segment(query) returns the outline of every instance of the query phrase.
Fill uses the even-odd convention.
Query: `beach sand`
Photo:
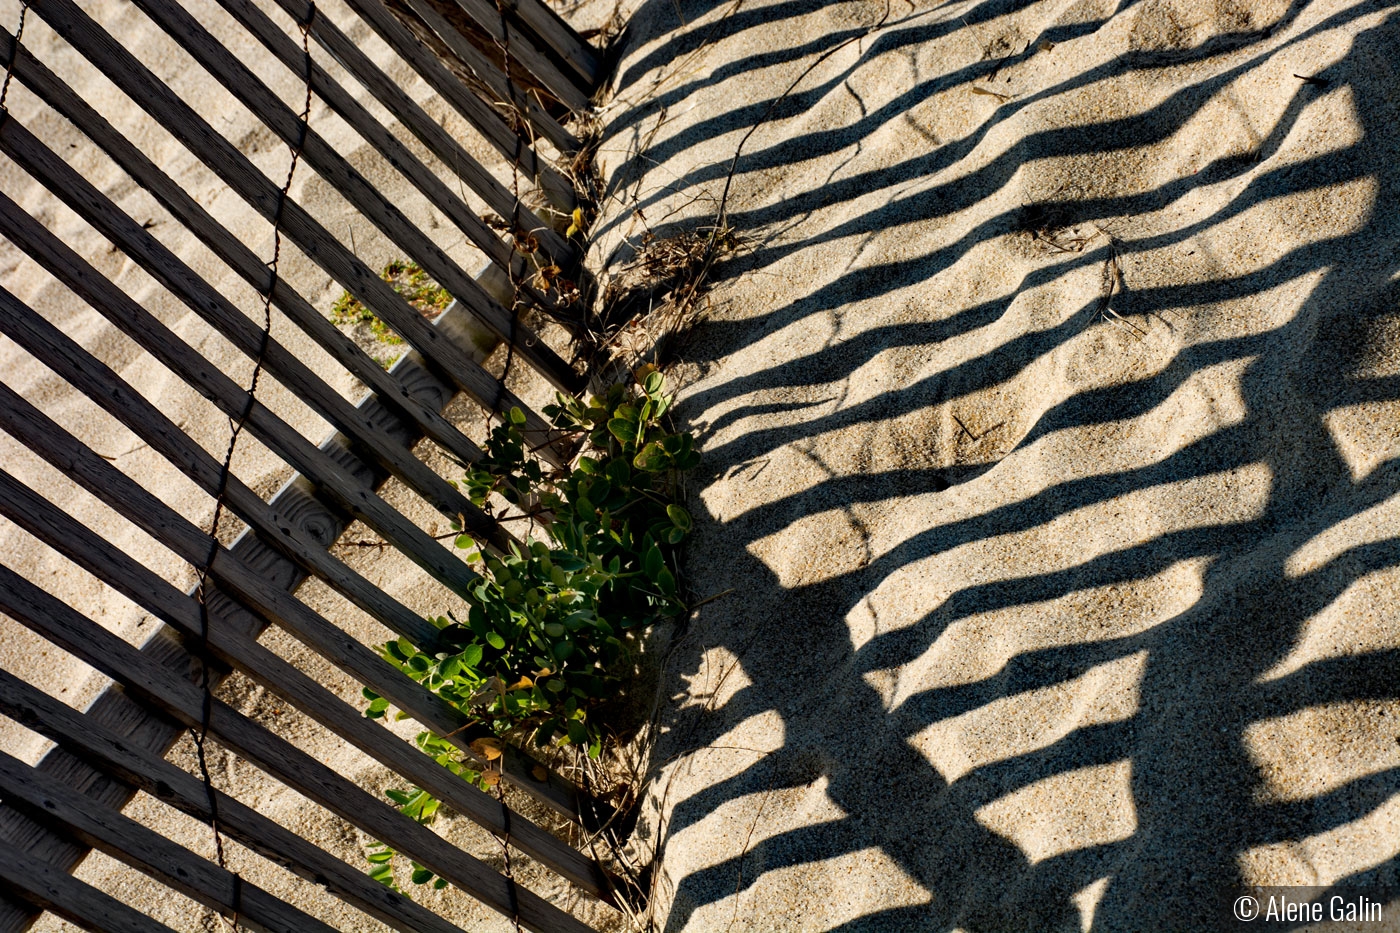
[[[1228,905],[1238,884],[1355,885],[1400,917],[1400,245],[1397,220],[1400,12],[1392,3],[849,2],[648,0],[633,19],[601,157],[612,198],[595,247],[602,258],[712,223],[727,184],[729,224],[751,244],[717,269],[707,311],[680,354],[680,412],[705,453],[689,502],[700,523],[685,563],[696,598],[711,597],[673,649],[637,849],[657,856],[655,917],[664,930],[1199,930],[1232,928]]]

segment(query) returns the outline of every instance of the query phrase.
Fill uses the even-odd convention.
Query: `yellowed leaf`
[[[470,748],[480,757],[492,762],[503,755],[503,748],[500,740],[492,738],[480,738],[470,742]]]
[[[576,233],[582,233],[584,229],[584,221],[581,208],[576,207],[572,213],[572,221],[566,232],[566,238],[571,237]]]
[[[482,785],[488,788],[494,787],[499,783],[501,776],[500,772],[492,769],[481,772],[481,781]]]
[[[549,772],[543,765],[537,765],[532,768],[531,773],[535,779],[542,782],[548,780]]]
[[[522,676],[518,681],[507,688],[507,692],[523,689],[528,689],[534,685],[534,681],[529,676]]]

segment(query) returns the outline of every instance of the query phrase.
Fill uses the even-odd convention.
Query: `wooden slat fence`
[[[568,462],[569,444],[485,366],[498,344],[554,388],[577,392],[584,379],[520,317],[530,307],[569,327],[582,317],[533,270],[545,264],[576,270],[579,250],[559,232],[579,200],[561,165],[578,156],[583,143],[561,123],[562,108],[583,112],[599,79],[599,56],[539,0],[493,5],[485,0],[348,0],[348,9],[511,166],[509,183],[484,166],[311,1],[271,0],[297,27],[290,34],[252,0],[216,0],[226,13],[448,220],[488,262],[473,276],[176,0],[130,0],[297,156],[385,238],[456,298],[439,320],[430,323],[308,210],[215,129],[210,122],[71,0],[29,0],[28,8],[262,217],[272,229],[401,336],[412,350],[387,371],[328,320],[322,311],[10,33],[0,33],[0,62],[14,82],[72,124],[207,250],[370,392],[353,405],[271,333],[260,312],[226,296],[8,111],[0,111],[0,151],[221,336],[335,429],[316,446],[11,198],[0,192],[0,234],[285,463],[294,476],[267,502],[106,363],[18,296],[0,287],[0,331],[248,526],[227,548],[0,380],[0,428],[207,578],[207,588],[184,592],[0,467],[0,514],[159,620],[161,626],[138,649],[0,562],[0,611],[113,681],[84,712],[76,711],[8,671],[0,670],[0,712],[56,744],[34,767],[0,752],[0,931],[26,930],[45,909],[93,931],[168,929],[71,875],[90,848],[100,850],[251,930],[312,931],[331,927],[120,813],[138,789],[201,821],[217,821],[221,833],[396,930],[448,933],[455,925],[269,819],[164,759],[181,733],[195,729],[281,783],[532,931],[587,930],[586,924],[466,853],[208,692],[230,671],[240,672],[337,736],[605,904],[619,905],[633,896],[602,864],[442,767],[257,640],[273,624],[471,756],[480,728],[292,594],[307,579],[318,579],[393,632],[429,648],[438,629],[328,550],[353,521],[360,521],[449,592],[464,596],[475,578],[470,568],[378,491],[391,478],[498,551],[515,539],[413,452],[423,438],[460,462],[480,458],[480,447],[442,413],[459,393],[496,413],[519,406],[539,456],[554,465]],[[588,830],[608,820],[609,808],[513,747],[499,763],[505,783]],[[386,126],[316,58],[332,62],[392,115]],[[472,211],[466,190],[514,228],[503,235]],[[511,80],[519,68],[549,93],[549,102]],[[401,128],[439,163],[431,166],[395,134]]]

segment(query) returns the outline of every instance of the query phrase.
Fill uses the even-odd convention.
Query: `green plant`
[[[380,277],[386,282],[412,306],[426,317],[433,317],[445,310],[451,304],[452,296],[434,280],[414,261],[401,259],[389,262],[380,273]],[[365,323],[378,341],[389,345],[400,345],[403,341],[381,319],[347,292],[343,292],[331,307],[330,321],[341,326]]]
[[[565,396],[543,410],[554,426],[584,442],[572,469],[549,471],[528,455],[522,411],[514,410],[491,433],[482,458],[468,469],[464,483],[470,499],[489,513],[518,509],[542,523],[548,536],[494,555],[465,533],[455,541],[481,575],[470,589],[466,619],[438,618],[439,642],[426,651],[403,638],[385,645],[382,656],[466,715],[468,724],[490,732],[470,746],[488,765],[479,769],[464,764],[460,750],[431,732],[418,735],[419,747],[460,776],[489,790],[501,777],[495,766],[504,739],[515,738],[542,746],[578,746],[596,758],[605,736],[596,711],[618,694],[628,673],[629,642],[635,632],[685,609],[677,579],[676,548],[692,528],[692,518],[679,503],[681,475],[699,463],[691,435],[667,430],[662,420],[670,406],[662,375],[652,370],[634,386],[616,385],[587,403]],[[404,812],[426,823],[436,814],[437,801],[416,789],[389,792]],[[393,851],[380,844],[371,852],[371,875],[391,884]],[[389,702],[366,689],[367,717],[387,716]],[[425,883],[433,874],[415,866],[414,882]],[[496,495],[510,505],[496,510]]]

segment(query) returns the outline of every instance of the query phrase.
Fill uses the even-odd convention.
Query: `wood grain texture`
[[[8,805],[23,808],[32,815],[62,827],[62,831],[157,880],[257,933],[336,933],[330,927],[254,885],[113,810],[100,805],[75,790],[43,780],[35,769],[0,751],[0,791]]]
[[[351,41],[328,17],[318,16],[311,19],[308,29],[323,49],[382,104],[439,159],[470,184],[471,180],[465,173],[484,172],[475,159]],[[532,213],[521,213],[522,222],[540,241],[542,249],[563,267],[576,263],[578,250],[549,225]],[[487,110],[477,117],[492,124],[495,134],[509,145],[501,154],[513,157],[520,139],[509,131],[494,112]],[[310,13],[310,4],[304,0],[275,0],[281,8],[297,22],[305,22]],[[536,174],[543,162],[535,163],[538,158],[531,150],[530,159],[521,163],[521,175],[529,182],[539,183]],[[513,194],[506,202],[486,200],[502,217],[510,217],[516,210]],[[469,120],[485,136],[486,131]]]
[[[152,194],[183,226],[255,289],[265,293],[271,276],[265,262],[261,260],[127,139],[44,65],[22,48],[14,63],[15,74],[22,83],[79,128],[139,184]],[[417,430],[462,461],[473,462],[481,456],[480,449],[434,407],[425,404],[307,302],[295,289],[279,276],[271,285],[274,305],[393,410],[396,415],[415,425]],[[485,327],[478,325],[463,346],[479,348],[483,354],[493,341]],[[0,65],[9,65],[14,39],[8,33],[0,32]]]
[[[216,699],[209,706],[208,735],[223,746],[321,806],[420,863],[499,912],[518,915],[523,926],[540,931],[583,931],[587,928],[571,916],[505,878],[391,806],[377,800],[339,774]],[[124,685],[131,694],[187,728],[197,728],[203,723],[204,697],[199,687],[157,664],[130,645],[5,568],[0,569],[0,610]],[[216,626],[211,622],[211,647]],[[0,482],[8,496],[8,483]]]
[[[197,819],[207,822],[211,814],[204,783],[154,754],[133,747],[117,734],[0,668],[0,713],[47,737],[86,762]],[[460,929],[397,891],[383,885],[221,791],[213,790],[223,834],[403,933],[461,933]]]
[[[291,466],[308,477],[340,507],[371,527],[437,580],[463,596],[477,576],[453,554],[402,515],[259,402],[249,402],[246,392],[189,346],[5,196],[0,193],[0,231],[128,336],[232,419],[244,417],[247,430]],[[475,509],[464,512],[470,529],[487,540],[502,541],[499,526]],[[9,130],[0,125],[0,138]]]
[[[300,146],[302,159],[373,224],[501,338],[515,344],[517,355],[558,388],[572,390],[578,382],[577,374],[553,350],[493,298],[443,250],[427,236],[314,129],[305,127],[297,114],[183,8],[171,0],[131,0],[288,146]],[[398,320],[384,318],[404,339],[417,348],[415,337],[432,331],[416,310]],[[69,6],[73,0],[41,0]]]
[[[455,0],[458,7],[466,12],[470,18],[503,52],[507,50],[511,62],[521,66],[544,85],[558,100],[575,112],[583,112],[590,108],[589,93],[575,78],[565,75],[533,45],[531,41],[510,23],[508,16],[494,5],[483,0]]]
[[[525,283],[535,270],[520,251],[511,247],[467,207],[460,197],[319,66],[312,62],[308,76],[304,51],[250,0],[217,0],[240,23],[303,82],[309,82],[315,95],[339,115],[389,163],[453,222],[463,234],[492,261]],[[566,262],[571,251],[566,242],[525,206],[519,204],[510,192],[469,156],[457,166],[459,176],[502,217],[516,217],[521,228],[532,233],[547,248],[548,262],[558,253],[560,262]],[[525,284],[520,292],[549,314],[554,311],[552,304],[537,291]],[[393,101],[401,108],[389,110],[397,117],[420,109],[409,99]]]
[[[163,755],[182,730],[178,724],[145,708],[115,684],[100,694],[87,711],[89,721],[107,725],[130,746]],[[294,476],[272,497],[271,506],[306,535],[326,547],[335,541],[352,517],[316,491],[306,477]],[[18,812],[0,807],[0,838],[15,840],[38,858],[71,869],[85,854],[86,848],[49,832]],[[133,792],[129,786],[101,774],[60,747],[46,754],[38,767],[51,780],[77,787],[117,808],[123,805]],[[538,782],[531,773],[536,763],[524,755],[508,754],[505,780],[570,818],[579,820],[579,790],[552,772],[547,782]],[[291,561],[246,530],[230,549],[271,584],[292,592],[304,576]],[[395,380],[421,404],[439,411],[452,397],[455,389],[414,351],[394,365]],[[186,678],[195,678],[197,667],[173,627],[160,623],[140,650],[146,657]],[[212,615],[221,620],[221,630],[255,637],[267,623],[215,588],[209,599]],[[337,435],[325,440],[320,448],[351,475],[373,489],[386,478],[354,455],[347,439]],[[368,417],[407,447],[415,436],[411,425],[394,417],[373,395],[360,402]],[[28,902],[0,896],[0,930],[24,930],[38,915]],[[470,335],[470,318],[454,305],[436,323],[449,340],[466,340]],[[606,805],[592,804],[584,810],[606,820]]]
[[[424,77],[435,90],[466,116],[469,111],[482,107],[491,110],[503,104],[511,109],[508,133],[525,144],[506,145],[501,153],[512,159],[523,148],[522,159],[532,151],[528,143],[535,136],[545,139],[568,158],[581,151],[582,143],[562,126],[528,95],[517,95],[498,69],[474,49],[468,54],[484,72],[477,75],[468,61],[461,60],[442,38],[407,5],[408,0],[346,0],[347,4]],[[538,175],[554,206],[565,213],[572,209],[564,201],[574,201],[573,188],[559,175],[552,180],[543,170]]]
[[[59,330],[4,289],[0,287],[0,330],[143,440],[213,498],[220,493],[221,464],[119,376]],[[303,573],[314,574],[393,631],[423,647],[436,643],[437,630],[431,624],[327,552],[325,546],[302,531],[296,522],[273,509],[234,475],[228,476],[222,492],[229,508]]]
[[[93,933],[175,933],[168,928],[92,887],[49,865],[31,860],[22,853],[0,845],[0,887],[14,893],[26,904],[42,910],[47,910]]]
[[[516,17],[545,42],[572,70],[586,94],[590,94],[597,89],[601,76],[601,62],[595,50],[564,20],[553,10],[539,0],[503,0],[502,5],[510,16]]]
[[[222,590],[251,611],[288,632],[359,683],[374,690],[430,730],[448,739],[472,756],[471,741],[479,735],[466,716],[286,592],[266,582],[262,575],[222,547],[213,549],[208,574]],[[262,682],[335,733],[442,798],[460,812],[501,836],[511,830],[489,796],[457,779],[406,744],[397,741],[283,661],[252,642],[238,642],[220,660]],[[211,552],[208,537],[99,456],[91,452],[10,389],[0,383],[0,426],[190,564],[202,566]],[[198,637],[202,625],[197,605],[5,473],[0,471],[0,508],[10,519],[188,636]],[[548,864],[600,897],[609,885],[593,864],[548,834],[529,826],[511,831],[525,851],[538,844]],[[222,647],[218,632],[210,631],[209,644]],[[536,793],[548,794],[547,784],[534,780]]]
[[[0,151],[4,151],[130,257],[250,359],[261,359],[266,370],[302,401],[356,441],[374,459],[445,516],[470,515],[479,533],[489,533],[494,524],[454,487],[419,460],[409,450],[381,435],[346,398],[325,384],[305,363],[275,339],[263,340],[262,329],[105,196],[12,118],[0,125]]]
[[[254,165],[70,0],[37,0],[33,7],[64,38],[110,78],[268,221],[278,216],[279,190]],[[293,200],[286,200],[280,215],[280,229],[301,251],[443,371],[468,395],[486,407],[501,410],[518,407],[526,411],[530,433],[544,441],[552,436],[549,426],[514,394],[501,388],[469,352],[444,340],[422,316]],[[298,138],[300,122],[278,101],[278,115],[292,119],[291,137]],[[556,368],[553,375],[564,381],[577,381]],[[452,283],[434,275],[443,286],[455,293]],[[355,184],[368,187],[362,176],[354,175]],[[309,138],[324,148],[324,142],[314,134]],[[433,274],[428,262],[423,267]]]

